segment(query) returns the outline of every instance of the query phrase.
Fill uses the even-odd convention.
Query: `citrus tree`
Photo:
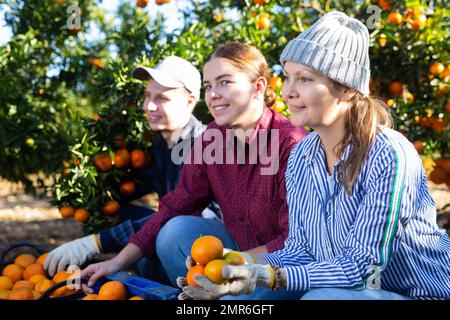
[[[136,179],[137,169],[130,166],[121,168],[116,163],[116,153],[124,148],[130,154],[135,148],[148,153],[151,142],[143,138],[150,134],[140,107],[142,103],[144,83],[131,79],[131,71],[138,65],[153,65],[167,55],[175,54],[190,61],[201,70],[205,58],[217,45],[231,41],[251,43],[260,49],[267,58],[272,74],[270,83],[277,95],[275,110],[289,117],[289,113],[281,97],[282,78],[279,57],[287,42],[306,29],[326,12],[340,10],[361,20],[369,28],[372,78],[370,84],[372,94],[385,100],[397,120],[397,127],[414,145],[423,158],[427,172],[434,183],[450,185],[450,148],[448,86],[450,69],[448,51],[448,10],[442,0],[430,1],[343,1],[323,0],[305,1],[283,0],[187,0],[169,4],[172,10],[178,10],[183,26],[175,30],[160,14],[150,14],[158,6],[168,6],[169,0],[144,1],[122,1],[112,17],[107,15],[100,1],[77,1],[82,13],[80,28],[67,28],[67,8],[77,2],[68,0],[48,1],[39,5],[17,0],[6,0],[12,10],[5,16],[13,31],[13,40],[0,48],[0,69],[9,77],[0,79],[0,91],[3,98],[0,118],[2,122],[0,175],[8,179],[26,181],[31,173],[55,174],[57,181],[53,187],[54,203],[64,209],[64,215],[72,216],[77,208],[88,211],[77,214],[84,223],[86,232],[103,228],[118,220],[101,209],[107,201],[122,201],[119,184]],[[202,100],[193,113],[205,123],[212,119]],[[96,162],[98,154],[110,155],[103,158],[111,170],[102,170]],[[117,144],[123,138],[126,144]],[[45,25],[41,21],[52,21]]]

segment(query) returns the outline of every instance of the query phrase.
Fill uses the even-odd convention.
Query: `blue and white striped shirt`
[[[284,249],[263,256],[267,262],[287,268],[287,290],[306,290],[323,287],[343,287],[357,289],[364,289],[377,273],[381,289],[397,292],[419,299],[450,299],[450,240],[445,231],[437,227],[435,203],[429,193],[421,160],[411,143],[401,134],[391,129],[384,129],[377,136],[370,149],[368,157],[353,187],[353,196],[349,196],[337,179],[337,172],[351,150],[348,146],[340,160],[334,167],[334,183],[328,184],[323,146],[317,133],[312,133],[299,143],[291,152],[286,173],[287,199],[289,210],[289,232]],[[335,189],[326,192],[329,185]]]

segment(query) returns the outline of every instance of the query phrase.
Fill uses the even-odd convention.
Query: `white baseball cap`
[[[200,96],[201,78],[199,71],[189,62],[186,60],[176,56],[169,56],[164,59],[153,68],[142,66],[138,66],[133,72],[132,76],[137,79],[142,80],[146,80],[153,79],[161,85],[170,88],[179,88],[183,87],[193,94],[198,101]]]

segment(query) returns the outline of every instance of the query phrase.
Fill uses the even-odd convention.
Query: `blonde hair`
[[[251,81],[255,81],[258,77],[263,76],[269,83],[270,74],[267,62],[263,54],[255,47],[244,43],[233,42],[231,43],[223,44],[218,47],[205,59],[204,64],[214,58],[224,58],[228,60],[237,68],[248,75]],[[275,94],[272,88],[267,83],[267,86],[264,95],[264,102],[267,107],[271,107],[275,101]]]
[[[352,196],[352,188],[361,170],[367,159],[370,147],[376,136],[380,132],[381,128],[386,127],[392,128],[394,125],[394,120],[386,104],[381,100],[368,96],[364,97],[359,91],[351,98],[351,106],[346,116],[345,126],[346,132],[344,140],[334,148],[335,153],[341,158],[345,149],[350,145],[351,149],[348,157],[344,161],[338,173],[338,179],[348,194]],[[336,89],[347,87],[335,82]]]

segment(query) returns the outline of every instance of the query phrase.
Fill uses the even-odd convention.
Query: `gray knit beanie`
[[[326,14],[296,38],[290,41],[283,51],[280,58],[282,65],[287,61],[290,61],[302,64],[342,84],[357,90],[365,96],[369,94],[370,65],[368,52],[369,42],[369,34],[366,26],[358,20],[350,17],[342,12],[335,11]]]

